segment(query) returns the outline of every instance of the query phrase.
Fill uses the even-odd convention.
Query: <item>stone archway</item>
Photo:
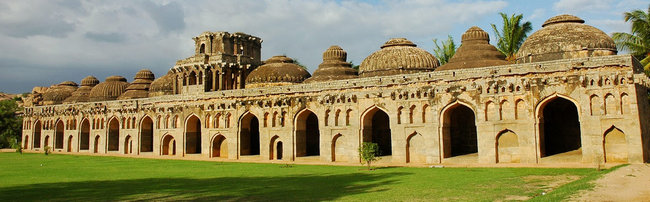
[[[46,135],[44,141],[44,147],[49,147],[50,145],[50,136],[48,135]]]
[[[276,145],[276,160],[282,160],[283,156],[283,145],[282,141],[278,141]]]
[[[407,139],[406,150],[406,163],[425,163],[426,161],[426,147],[424,143],[424,137],[419,133],[415,132],[410,135],[409,135]]]
[[[341,134],[336,134],[332,140],[331,151],[331,156],[332,162],[343,162],[347,161],[345,154],[345,151],[344,151],[346,147],[344,139]]]
[[[497,135],[497,139],[496,144],[497,154],[496,161],[499,163],[516,163],[520,162],[520,151],[519,147],[518,136],[512,131],[508,130],[504,130]]]
[[[386,112],[376,107],[374,107],[365,113],[364,117],[362,119],[362,124],[363,130],[362,141],[376,143],[379,148],[379,156],[392,156],[392,144],[390,124],[390,118]]]
[[[444,158],[474,154],[478,152],[476,120],[474,111],[469,107],[463,104],[457,103],[444,110],[442,115],[443,119],[442,127],[443,147],[443,154]]]
[[[54,148],[57,149],[63,149],[64,139],[64,125],[63,121],[59,120],[56,123],[55,134]]]
[[[94,153],[98,153],[99,149],[100,136],[98,134],[95,138],[94,142],[94,146],[93,151]]]
[[[73,148],[73,136],[71,136],[73,135],[69,136],[67,143],[67,152],[72,152]]]
[[[130,135],[128,135],[125,137],[124,144],[124,154],[132,154],[133,150],[133,143],[132,139]]]
[[[256,116],[251,113],[247,113],[241,120],[239,126],[240,124],[240,155],[260,155],[260,139],[259,122]]]
[[[541,105],[539,111],[540,112],[539,116],[540,146],[540,156],[543,157],[566,153],[568,155],[581,155],[581,135],[579,117],[577,108],[575,104],[569,100],[561,97],[553,97]]]
[[[226,139],[223,135],[219,135],[213,139],[212,144],[212,156],[210,157],[214,157],[227,158],[228,156],[228,147]]]
[[[314,113],[309,110],[303,110],[296,118],[296,130],[295,134],[296,148],[296,157],[307,156],[320,156],[320,135],[318,118],[315,113]]]
[[[25,138],[23,145],[23,149],[29,149],[29,135],[26,135]]]
[[[90,123],[88,119],[84,119],[81,124],[81,127],[79,139],[79,150],[89,150],[90,144]]]
[[[41,125],[41,121],[39,120],[40,121],[36,121],[35,125],[34,123],[34,127],[33,142],[33,147],[31,148],[40,148],[41,146],[41,131],[42,127]]]
[[[108,151],[119,151],[119,138],[120,134],[119,127],[119,122],[117,118],[113,118],[109,121],[108,142]],[[122,123],[125,124],[127,123]]]
[[[154,132],[153,121],[149,116],[145,116],[142,121],[140,127],[140,152],[153,152],[153,143],[154,135],[153,137]]]
[[[198,116],[192,115],[187,120],[185,127],[185,135],[186,139],[185,146],[185,153],[188,154],[200,154],[201,152],[201,122]]]
[[[623,163],[628,162],[628,153],[627,148],[628,150],[625,134],[623,131],[614,126],[613,126],[605,132],[603,142],[605,158],[605,162],[621,162]]]
[[[162,145],[161,154],[164,155],[176,155],[176,142],[172,135],[167,135],[163,138]]]

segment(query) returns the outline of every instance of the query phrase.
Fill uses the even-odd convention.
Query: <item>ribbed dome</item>
[[[462,36],[462,43],[448,63],[437,68],[436,71],[444,70],[474,68],[509,64],[505,59],[505,56],[489,43],[489,36],[487,32],[478,27],[474,26],[467,30]]]
[[[357,78],[357,74],[356,70],[352,69],[350,63],[346,62],[347,58],[347,54],[341,47],[337,46],[332,46],[323,53],[323,61],[315,71],[312,77],[304,81],[304,83],[308,83],[325,81],[347,79]]]
[[[98,79],[92,76],[89,76],[81,80],[82,86],[73,92],[71,96],[64,100],[63,103],[69,104],[68,103],[86,102],[90,101],[89,97],[91,89],[99,83]]]
[[[46,105],[57,104],[61,104],[64,100],[72,95],[72,93],[76,91],[78,87],[77,83],[70,81],[65,81],[59,84],[55,85],[54,85],[47,90],[43,95],[43,103]]]
[[[572,15],[559,15],[549,19],[543,24],[543,28],[530,35],[521,47],[516,55],[516,63],[536,62],[563,59],[589,57],[594,56],[615,55],[617,51],[614,41],[604,32],[594,27],[583,24],[584,20]]]
[[[400,74],[413,73],[427,71],[432,71],[439,66],[438,60],[428,52],[422,49],[418,48],[410,41],[404,38],[392,38],[383,45],[382,45],[380,50],[375,52],[363,60],[359,68],[359,73],[360,77],[365,77],[380,76]]]
[[[117,98],[121,100],[126,99],[144,98],[148,97],[150,85],[154,80],[155,76],[151,71],[147,69],[143,69],[138,72],[135,77],[134,81],[126,88],[126,92],[125,92]]]
[[[149,97],[159,96],[164,95],[169,95],[173,94],[173,85],[174,77],[170,70],[166,75],[154,80],[150,85],[149,93]]]
[[[81,86],[94,86],[98,84],[99,84],[99,80],[96,77],[92,76],[88,76],[81,80]]]
[[[251,88],[267,86],[271,86],[288,85],[302,82],[303,81],[311,76],[307,71],[298,65],[293,63],[293,59],[283,56],[274,56],[265,61],[265,64],[250,72],[246,79],[246,88]]]
[[[110,76],[106,78],[105,82],[100,83],[93,88],[90,93],[90,101],[99,101],[114,100],[118,97],[123,93],[124,93],[126,89],[129,85],[124,77],[120,76]]]

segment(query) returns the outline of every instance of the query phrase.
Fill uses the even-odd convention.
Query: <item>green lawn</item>
[[[581,189],[591,188],[588,182],[607,172],[593,169],[492,168],[406,168],[396,167],[382,168],[372,171],[362,170],[358,167],[295,165],[288,167],[276,164],[233,163],[174,160],[140,159],[113,157],[32,154],[0,153],[0,201],[14,201],[51,200],[61,201],[112,200],[226,200],[248,201],[253,200],[285,200],[320,201],[324,200],[385,201],[406,200],[410,201],[453,200],[491,201],[503,199],[510,200],[534,197],[533,200],[550,201],[564,198]],[[558,187],[557,182],[569,182]],[[543,196],[541,192],[550,192]]]

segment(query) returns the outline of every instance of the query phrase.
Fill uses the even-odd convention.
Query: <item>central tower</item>
[[[247,74],[261,64],[261,46],[262,40],[258,37],[239,32],[234,33],[222,32],[205,32],[194,38],[195,46],[195,54],[185,59],[178,60],[170,72],[173,77],[173,85],[175,94],[195,93],[244,88]]]

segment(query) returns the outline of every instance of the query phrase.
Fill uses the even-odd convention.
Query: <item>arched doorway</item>
[[[176,143],[174,138],[170,135],[166,135],[163,139],[162,143],[162,147],[161,154],[164,155],[176,155]]]
[[[345,145],[345,141],[343,139],[341,134],[336,134],[332,140],[331,150],[331,154],[332,162],[339,162],[346,161],[344,154]]]
[[[87,150],[89,149],[90,141],[90,137],[89,139],[90,133],[90,123],[88,119],[84,119],[81,124],[80,137],[79,142],[80,140],[80,150]]]
[[[50,136],[48,135],[46,135],[44,141],[44,147],[49,147],[50,145]]]
[[[465,105],[457,103],[446,109],[443,113],[443,121],[442,125],[444,158],[473,154],[478,152],[477,139],[477,131],[475,119],[475,114],[473,110]]]
[[[94,153],[98,153],[99,145],[100,137],[98,134],[95,138],[94,142],[94,146],[93,151]]]
[[[212,157],[216,157],[227,158],[228,156],[228,147],[226,139],[223,135],[219,135],[213,139],[212,144]]]
[[[40,121],[36,121],[36,122],[34,125],[33,145],[33,148],[40,148],[41,146],[41,123]]]
[[[296,126],[296,135],[295,139],[296,143],[296,157],[307,156],[320,156],[320,135],[318,119],[315,113],[308,110],[306,110],[297,115]]]
[[[55,140],[54,145],[55,149],[63,149],[64,137],[64,125],[63,121],[59,120],[56,124],[55,135]]]
[[[409,163],[425,163],[426,161],[425,151],[426,149],[424,142],[424,138],[420,133],[414,132],[407,138],[406,153],[406,162]]]
[[[154,134],[153,120],[148,116],[146,116],[142,121],[140,127],[140,152],[153,152],[153,132]]]
[[[240,155],[260,155],[260,141],[259,122],[256,116],[248,112],[241,120],[240,127],[241,127],[240,132]]]
[[[627,148],[628,150],[626,138],[624,132],[617,128],[613,126],[605,132],[603,141],[605,158],[605,162],[624,162],[622,163],[628,162],[628,153]]]
[[[283,156],[283,143],[281,141],[277,141],[279,142],[276,145],[276,160],[282,160]]]
[[[576,105],[572,102],[566,99],[559,97],[555,97],[541,105],[539,120],[540,142],[540,151],[541,157],[550,156],[563,153],[571,152],[571,154],[581,155],[581,136],[578,112]]]
[[[119,151],[119,121],[115,118],[114,118],[109,121],[108,144],[108,151]],[[122,123],[125,124],[127,123]]]
[[[365,114],[362,125],[363,127],[363,142],[368,142],[377,143],[379,150],[379,156],[388,156],[392,155],[392,144],[390,124],[390,119],[387,113],[382,110],[378,108],[373,108]]]
[[[190,116],[186,123],[185,131],[186,131],[186,141],[185,148],[186,154],[200,154],[201,152],[201,124],[200,120],[197,116],[193,115],[191,116]]]
[[[124,143],[124,154],[131,154],[133,150],[132,149],[132,139],[130,135],[129,135],[125,138]]]
[[[25,139],[23,145],[23,149],[30,149],[28,148],[29,144],[29,136],[27,136],[29,135],[25,136]]]
[[[73,142],[73,136],[69,136],[67,143],[67,152],[72,152]]]
[[[519,149],[518,136],[513,132],[509,130],[504,130],[497,135],[496,147],[497,149],[497,156],[496,161],[499,163],[516,163],[520,162],[520,153]]]

